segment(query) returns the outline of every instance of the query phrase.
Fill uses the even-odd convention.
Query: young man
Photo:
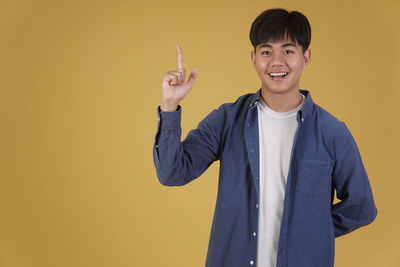
[[[261,87],[256,93],[243,95],[233,103],[226,103],[214,110],[198,124],[197,128],[189,132],[185,140],[181,142],[181,107],[179,103],[189,92],[197,76],[198,70],[194,68],[187,82],[181,49],[178,45],[178,69],[165,74],[162,86],[162,101],[158,109],[159,122],[153,150],[154,162],[160,183],[167,186],[182,186],[200,176],[214,161],[220,160],[220,174],[217,200],[207,254],[206,266],[219,267],[251,266],[268,267],[330,267],[334,265],[334,250],[335,238],[346,234],[373,221],[377,215],[377,211],[367,175],[355,141],[345,124],[313,102],[310,92],[299,88],[299,81],[303,70],[309,63],[312,52],[308,48],[311,38],[311,30],[307,17],[296,11],[289,12],[283,9],[272,9],[262,12],[251,25],[250,38],[255,50],[251,52],[251,59],[261,81]],[[335,188],[340,202],[333,205]]]

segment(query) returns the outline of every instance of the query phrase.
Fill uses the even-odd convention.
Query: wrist
[[[161,103],[160,107],[161,111],[171,112],[172,111],[176,111],[178,107],[179,103],[170,102],[166,101],[163,100]]]

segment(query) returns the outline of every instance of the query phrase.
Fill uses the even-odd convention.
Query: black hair
[[[309,46],[311,39],[311,27],[309,22],[305,15],[297,11],[288,12],[287,10],[280,8],[275,8],[273,9],[268,9],[262,12],[253,22],[250,31],[250,39],[255,51],[258,45],[266,42],[273,41],[282,40],[286,38],[296,43],[297,42],[302,48],[304,53]]]

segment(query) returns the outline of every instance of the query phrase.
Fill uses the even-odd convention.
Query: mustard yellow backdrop
[[[260,88],[260,80],[251,65],[249,33],[251,23],[260,12],[268,8],[281,7],[303,12],[309,19],[312,27],[311,62],[304,72],[300,85],[311,92],[315,102],[346,123],[356,139],[369,177],[378,210],[378,217],[374,223],[336,240],[336,266],[391,267],[400,266],[399,164],[400,33],[400,2],[396,0],[364,1],[294,1],[143,1],[83,1],[1,0],[0,8],[0,267],[59,267],[204,266],[217,192],[219,162],[214,163],[201,177],[182,187],[166,187],[159,184],[153,164],[152,150],[157,124],[156,109],[161,99],[161,83],[164,72],[177,68],[176,44],[180,43],[188,73],[196,66],[200,71],[191,93],[183,102],[183,137],[215,107]]]

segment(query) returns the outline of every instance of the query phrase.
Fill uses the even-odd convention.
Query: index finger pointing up
[[[178,57],[178,69],[183,69],[183,59],[182,50],[179,44],[177,45]]]

